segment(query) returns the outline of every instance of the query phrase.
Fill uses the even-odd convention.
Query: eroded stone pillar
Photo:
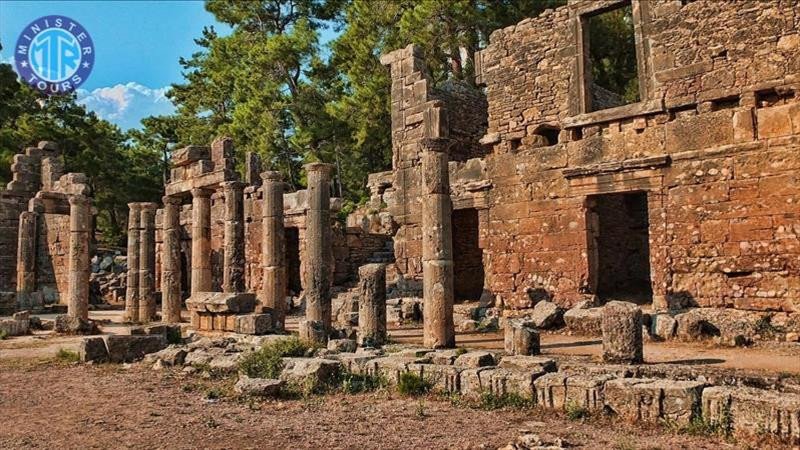
[[[643,341],[642,326],[643,320],[641,310],[638,306],[630,302],[610,301],[603,307],[602,326],[602,357],[604,362],[618,364],[638,364],[643,362]]]
[[[129,203],[127,261],[126,299],[125,306],[125,321],[134,322],[138,321],[139,298],[139,271],[140,215],[141,209],[139,203]]]
[[[155,316],[156,307],[154,295],[155,265],[155,215],[158,204],[152,203],[140,203],[140,219],[139,266],[138,321],[144,323],[152,321]]]
[[[422,159],[423,185],[422,202],[423,289],[424,305],[423,310],[424,336],[424,346],[432,348],[455,347],[455,333],[453,319],[454,283],[452,240],[452,205],[449,193],[448,156],[445,150],[435,147],[424,151]]]
[[[30,305],[31,293],[36,290],[36,246],[38,214],[34,212],[25,211],[20,214],[19,221],[19,234],[17,261],[17,304],[19,309],[30,309],[32,305]]]
[[[211,257],[211,202],[210,198],[213,192],[208,189],[192,189],[192,241],[191,270],[191,293],[210,292],[212,288]]]
[[[222,183],[225,205],[224,228],[223,273],[223,281],[222,288],[223,292],[244,292],[244,276],[245,264],[244,249],[245,245],[244,238],[244,203],[243,191],[245,184],[236,181]]]
[[[70,236],[68,258],[68,294],[67,298],[68,312],[70,316],[84,320],[88,320],[90,265],[91,204],[88,197],[81,195],[73,195],[69,197],[70,209]]]
[[[306,319],[310,321],[320,321],[326,330],[330,329],[331,323],[330,270],[328,256],[331,244],[330,203],[330,181],[333,168],[332,164],[318,163],[312,163],[304,166],[307,172],[308,186],[308,199],[309,205],[306,218],[306,256],[305,273]]]
[[[171,196],[163,196],[164,207],[162,229],[161,274],[162,310],[162,322],[167,323],[176,323],[181,321],[181,278],[180,247],[180,219],[181,199]]]
[[[263,195],[262,212],[262,273],[261,306],[272,309],[275,330],[283,330],[285,325],[286,305],[287,278],[285,259],[283,200],[285,185],[279,172],[268,171],[261,173]]]
[[[377,347],[385,344],[387,336],[386,309],[386,264],[367,264],[359,268],[359,313],[358,342],[361,346]]]

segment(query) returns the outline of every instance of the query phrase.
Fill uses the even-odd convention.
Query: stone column
[[[531,322],[521,319],[511,319],[507,321],[504,334],[504,347],[506,352],[510,355],[525,355],[527,356],[540,354],[540,335]]]
[[[17,261],[17,305],[20,310],[31,309],[31,293],[36,290],[36,246],[38,213],[26,211],[20,214],[19,221],[19,235]]]
[[[640,308],[633,303],[617,301],[611,301],[604,306],[602,320],[602,353],[603,361],[608,363],[629,364],[643,363],[642,316]]]
[[[330,181],[333,165],[322,163],[311,163],[304,166],[307,172],[308,186],[308,199],[309,205],[306,218],[306,255],[305,274],[306,319],[310,321],[317,321],[321,322],[325,330],[329,330],[331,325],[330,268],[327,256],[331,246],[330,199]]]
[[[162,322],[167,323],[177,323],[181,321],[181,280],[180,243],[180,219],[181,199],[171,196],[164,196],[162,199],[164,206],[162,229],[161,274],[162,309]]]
[[[245,264],[244,249],[245,245],[244,238],[244,204],[243,191],[245,184],[234,181],[222,183],[225,205],[224,228],[223,273],[222,291],[231,293],[244,291],[244,276]]]
[[[423,184],[422,201],[423,292],[424,301],[423,314],[424,329],[423,334],[424,346],[432,348],[455,347],[455,332],[453,320],[453,307],[454,299],[453,284],[454,280],[453,267],[452,234],[452,205],[449,193],[448,154],[442,149],[436,147],[427,149],[423,154],[422,163]]]
[[[139,289],[138,322],[145,323],[152,321],[155,316],[155,312],[156,308],[154,295],[155,265],[155,215],[158,204],[152,203],[140,203],[140,230],[139,253]]]
[[[211,199],[212,191],[207,189],[192,189],[192,241],[191,270],[191,295],[201,292],[210,292],[212,287],[211,260]]]
[[[126,304],[125,302],[125,321],[134,322],[138,321],[139,297],[139,271],[140,223],[141,209],[139,203],[129,203],[127,259]]]
[[[91,205],[90,200],[84,195],[73,195],[69,197],[70,211],[70,236],[68,258],[68,315],[87,321],[88,317],[90,261]]]
[[[359,324],[357,337],[359,345],[366,347],[377,347],[383,345],[386,341],[387,336],[386,309],[386,264],[367,264],[359,268]]]
[[[283,330],[285,325],[286,305],[287,278],[285,259],[283,196],[285,189],[285,185],[279,172],[268,171],[261,173],[263,195],[262,210],[262,285],[260,302],[262,307],[271,308],[275,330]]]

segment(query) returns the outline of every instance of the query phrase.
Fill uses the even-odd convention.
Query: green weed
[[[59,361],[65,363],[71,363],[78,362],[80,359],[79,354],[76,352],[62,348],[58,350],[55,357]]]
[[[299,357],[304,356],[315,348],[311,345],[302,341],[295,337],[288,338],[275,341],[266,344],[261,348],[244,356],[239,364],[239,369],[248,376],[254,378],[278,378],[284,367],[282,357]]]
[[[408,396],[417,396],[426,394],[432,390],[432,383],[415,373],[411,372],[405,372],[400,375],[397,386],[398,392],[403,395]]]

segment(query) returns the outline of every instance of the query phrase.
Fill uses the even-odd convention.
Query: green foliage
[[[580,420],[589,416],[589,410],[581,405],[573,401],[569,401],[566,406],[566,414],[568,419],[575,421]]]
[[[254,378],[278,378],[284,366],[282,359],[284,357],[296,357],[305,356],[313,347],[295,337],[289,337],[287,338],[274,341],[266,344],[261,348],[244,356],[239,364],[239,369],[248,376]]]
[[[692,435],[693,436],[706,436],[729,437],[731,433],[732,425],[732,417],[728,408],[722,410],[722,415],[719,420],[715,420],[704,418],[701,414],[696,414],[688,424],[680,424],[672,420],[665,420],[664,425],[670,430],[675,433]]]
[[[488,391],[484,391],[480,394],[477,408],[485,410],[493,410],[505,408],[524,409],[535,407],[535,402],[531,399],[515,393],[506,393],[502,395],[498,395]]]
[[[418,374],[411,372],[403,372],[399,377],[397,387],[399,393],[406,396],[417,396],[426,394],[431,391],[432,387],[432,383],[431,383]]]
[[[345,372],[340,376],[339,383],[339,388],[343,393],[350,394],[354,394],[366,392],[370,392],[386,388],[388,385],[388,380],[381,375],[359,374]]]
[[[62,348],[58,350],[55,357],[59,361],[65,363],[74,363],[80,360],[79,354],[76,352]]]
[[[3,340],[7,339],[8,335],[8,332],[5,330],[0,330],[0,340]]]

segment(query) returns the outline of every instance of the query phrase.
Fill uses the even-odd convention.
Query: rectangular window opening
[[[587,104],[587,112],[597,111],[636,103],[641,101],[637,55],[634,28],[634,21],[631,3],[628,1],[615,8],[587,16],[584,21],[585,44],[586,66],[584,77],[588,93]]]

